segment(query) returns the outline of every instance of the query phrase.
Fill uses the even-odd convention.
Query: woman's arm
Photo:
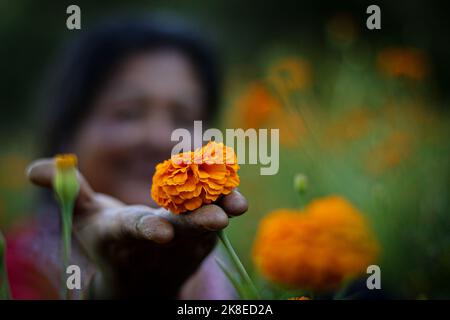
[[[198,271],[193,275],[189,279],[183,286],[179,296],[180,299],[197,299],[202,300],[206,299],[213,300],[223,300],[236,299],[237,295],[232,285],[217,264],[216,259],[221,255],[216,248],[204,261],[203,261]]]
[[[217,233],[228,225],[229,217],[239,215],[247,211],[247,201],[237,190],[223,197],[219,203],[204,206],[187,214],[177,215],[163,209],[155,209],[140,205],[128,206],[113,198],[94,192],[82,175],[78,174],[80,182],[80,193],[76,203],[74,217],[74,232],[81,246],[97,267],[97,272],[93,286],[94,295],[98,298],[153,297],[178,298],[185,283],[201,268],[199,274],[204,274],[202,263],[214,248],[217,241]],[[46,187],[51,187],[54,171],[53,159],[37,161],[29,167],[28,177],[35,184]],[[211,264],[206,270],[213,270],[216,266]]]

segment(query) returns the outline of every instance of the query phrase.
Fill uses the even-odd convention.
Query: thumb
[[[26,171],[26,175],[29,180],[34,184],[43,187],[47,188],[52,189],[53,180],[56,172],[56,167],[54,159],[39,159],[34,161],[27,167]],[[77,169],[77,178],[80,185],[80,188],[76,204],[77,207],[91,207],[96,201],[95,193],[87,181]]]

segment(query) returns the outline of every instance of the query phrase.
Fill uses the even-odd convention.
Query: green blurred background
[[[36,105],[45,72],[52,64],[60,48],[77,32],[65,29],[66,6],[78,3],[82,13],[82,28],[88,28],[101,18],[117,11],[153,11],[174,13],[203,26],[219,48],[224,68],[224,95],[219,126],[223,128],[243,127],[281,128],[280,172],[273,176],[259,176],[259,166],[242,165],[240,190],[249,198],[250,212],[231,223],[229,234],[244,262],[252,271],[251,246],[260,218],[274,209],[284,207],[299,207],[314,198],[331,194],[341,194],[368,215],[381,244],[382,285],[395,295],[411,298],[450,298],[450,241],[449,190],[450,184],[449,109],[450,55],[448,7],[445,1],[377,1],[382,13],[382,29],[371,31],[365,28],[367,1],[225,1],[111,1],[102,4],[85,1],[4,1],[0,3],[1,122],[0,175],[0,225],[3,231],[32,212],[32,188],[24,179],[24,168],[34,158],[43,137],[38,136],[42,118]],[[308,192],[301,199],[292,187],[295,173],[304,173],[310,182]]]

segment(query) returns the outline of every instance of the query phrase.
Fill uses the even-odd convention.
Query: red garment
[[[40,217],[10,231],[6,236],[7,244],[6,261],[13,299],[59,299],[60,269],[60,258],[59,253],[60,245],[60,239],[57,220],[51,217],[46,218]],[[234,298],[234,292],[230,284],[215,262],[215,252],[205,259],[194,277],[196,281],[190,281],[188,296],[182,292],[180,298],[193,299],[227,299]],[[87,286],[95,269],[85,261],[77,246],[74,246],[72,252],[73,261],[80,266],[85,275],[83,287]]]
[[[19,299],[33,300],[38,299],[58,299],[58,291],[52,283],[48,276],[49,269],[44,270],[44,268],[52,268],[48,265],[43,268],[40,264],[46,254],[39,249],[46,249],[39,246],[36,242],[38,233],[36,228],[32,222],[14,229],[6,237],[7,244],[6,259],[6,263],[11,289],[12,299]]]

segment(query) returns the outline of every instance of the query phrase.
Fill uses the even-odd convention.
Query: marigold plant
[[[62,217],[61,233],[62,251],[62,268],[60,290],[61,298],[70,299],[71,295],[67,288],[66,282],[67,276],[66,271],[70,261],[71,251],[72,223],[74,205],[80,189],[80,186],[77,177],[77,158],[75,154],[61,154],[56,156],[54,160],[55,164],[55,174],[53,180],[53,188],[58,200]]]
[[[264,218],[259,228],[253,250],[254,263],[264,276],[275,282],[293,288],[307,289],[317,291],[326,291],[335,289],[345,280],[364,272],[368,266],[374,262],[379,251],[377,242],[360,212],[344,199],[338,196],[330,196],[313,201],[303,211],[291,209],[278,209]]]
[[[425,54],[421,50],[413,48],[386,48],[380,52],[377,58],[377,67],[381,73],[389,77],[398,77],[402,76],[414,80],[422,80],[427,76],[429,67],[427,61]]]
[[[187,152],[172,156],[171,158],[157,165],[152,184],[151,195],[157,204],[177,214],[197,209],[204,204],[208,204],[217,200],[219,196],[229,194],[240,182],[237,172],[239,168],[234,150],[226,146],[222,143],[218,143],[211,141],[205,146],[192,152]]]

